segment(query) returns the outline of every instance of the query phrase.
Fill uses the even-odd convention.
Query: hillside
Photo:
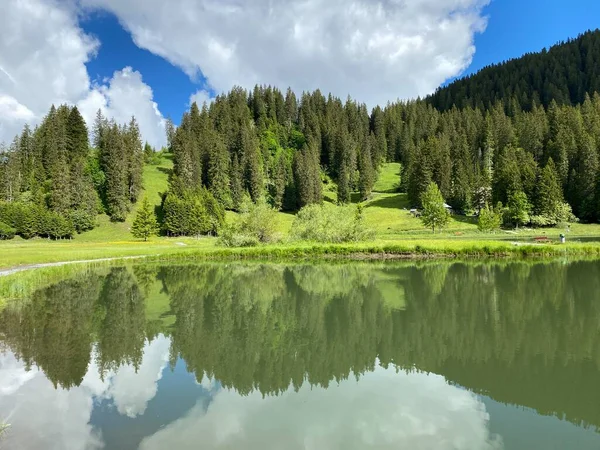
[[[519,58],[486,67],[475,74],[455,81],[445,87],[439,89],[425,101],[440,110],[449,110],[455,105],[460,108],[470,106],[488,110],[496,101],[502,101],[507,105],[516,101],[521,109],[530,110],[534,102],[548,106],[553,99],[559,104],[574,105],[583,103],[586,93],[600,92],[600,30],[587,32],[574,39],[554,45],[549,50],[544,49],[539,52],[527,54]]]

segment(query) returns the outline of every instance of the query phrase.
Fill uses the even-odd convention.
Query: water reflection
[[[510,431],[491,429],[485,402],[523,406],[583,427],[600,426],[600,391],[595,387],[600,373],[600,305],[598,301],[600,264],[592,262],[554,263],[541,264],[515,263],[506,264],[346,265],[297,265],[217,264],[169,266],[140,265],[99,270],[37,290],[30,299],[10,305],[0,313],[0,417],[13,425],[5,441],[9,448],[175,448],[194,448],[201,439],[205,448],[399,448],[498,448],[511,440]],[[559,429],[549,424],[545,432],[555,436]]]

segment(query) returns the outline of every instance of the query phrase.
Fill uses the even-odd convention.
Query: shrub
[[[573,215],[571,207],[568,203],[561,202],[556,205],[555,209],[552,213],[540,215],[533,215],[530,217],[532,225],[538,227],[561,226],[571,223],[578,222],[578,218]]]
[[[75,233],[75,228],[72,221],[70,219],[66,218],[55,212],[51,211],[46,211],[43,217],[38,235],[47,237],[51,239],[62,239],[71,238]]]
[[[328,243],[333,243],[356,242],[371,239],[375,233],[365,226],[361,206],[354,207],[350,206],[336,206],[325,204],[324,205],[312,204],[301,209],[296,216],[292,225],[291,234],[295,239]]]
[[[69,213],[69,218],[73,224],[77,233],[81,233],[85,231],[93,229],[96,225],[96,215],[94,211],[88,211],[81,209],[83,210],[74,210]]]
[[[242,213],[238,222],[223,227],[220,232],[219,244],[229,247],[244,247],[255,246],[261,243],[272,243],[279,240],[276,232],[275,225],[277,218],[277,211],[265,203],[257,204],[245,204],[244,207],[245,212]]]
[[[219,244],[226,247],[253,247],[259,245],[259,240],[254,236],[242,233],[238,226],[232,224],[228,224],[222,228],[219,234]]]
[[[494,210],[487,205],[480,210],[478,223],[478,227],[479,231],[484,232],[492,232],[499,229],[502,223],[501,205],[499,210]]]
[[[13,239],[16,233],[16,229],[10,226],[3,222],[0,222],[0,240],[8,240]]]

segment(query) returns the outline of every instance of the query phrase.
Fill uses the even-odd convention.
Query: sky
[[[0,142],[9,142],[25,123],[38,124],[52,103],[77,105],[89,125],[98,109],[122,124],[135,115],[144,138],[156,148],[165,144],[164,122],[169,116],[176,124],[192,101],[204,102],[236,85],[251,89],[256,84],[271,84],[284,90],[289,86],[298,93],[318,88],[344,98],[349,95],[370,106],[430,94],[439,86],[489,65],[549,46],[599,26],[600,4],[597,0],[329,0],[81,0],[0,0],[4,14],[0,15]]]

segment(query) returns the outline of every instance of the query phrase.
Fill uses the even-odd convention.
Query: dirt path
[[[67,261],[48,263],[44,263],[25,265],[0,270],[0,277],[5,276],[24,271],[29,270],[41,268],[50,267],[61,266],[71,264],[91,263],[98,262],[104,262],[122,260],[127,260],[144,258],[151,255],[140,255],[138,256],[115,257],[84,260]]]

